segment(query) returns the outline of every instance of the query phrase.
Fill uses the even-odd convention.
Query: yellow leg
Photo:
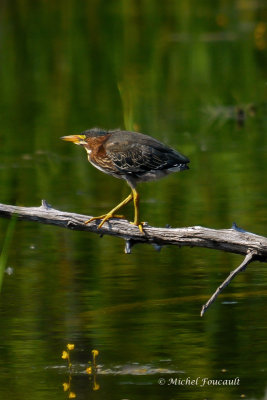
[[[143,225],[140,221],[139,212],[139,195],[136,189],[132,189],[133,198],[134,206],[134,222],[131,224],[137,225],[141,233],[144,233],[143,229]]]
[[[109,219],[114,217],[117,218],[124,218],[123,216],[114,214],[119,210],[119,209],[129,203],[133,198],[133,193],[130,194],[130,195],[115,207],[110,211],[106,214],[96,217],[94,217],[84,222],[87,224],[92,221],[99,219],[103,219],[101,223],[98,225],[98,229],[101,228],[104,223]]]

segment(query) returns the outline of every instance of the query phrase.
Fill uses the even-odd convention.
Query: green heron
[[[70,141],[76,144],[84,147],[87,153],[89,162],[96,168],[105,173],[121,179],[125,179],[131,189],[131,194],[106,214],[92,218],[85,222],[86,224],[94,220],[103,219],[98,226],[99,229],[109,218],[122,218],[123,216],[116,214],[118,210],[133,200],[134,206],[134,220],[133,224],[139,227],[139,229],[143,234],[143,228],[139,216],[139,195],[136,189],[137,183],[158,179],[174,172],[188,169],[189,159],[175,150],[165,145],[152,137],[139,133],[135,132],[115,130],[105,130],[97,128],[93,128],[76,135],[65,136],[61,138],[66,141]]]

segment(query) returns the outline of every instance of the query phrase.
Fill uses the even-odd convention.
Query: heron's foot
[[[143,234],[144,234],[143,225],[146,223],[142,222],[136,222],[138,223],[134,222],[130,222],[131,224],[136,226],[138,227],[140,232]]]
[[[100,216],[94,217],[93,217],[86,221],[85,220],[85,224],[87,224],[95,220],[97,220],[102,219],[101,223],[98,225],[98,229],[100,229],[106,221],[112,218],[119,218],[123,219],[126,217],[122,215],[111,214],[113,213],[108,213]]]

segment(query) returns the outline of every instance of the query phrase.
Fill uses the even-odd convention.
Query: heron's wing
[[[142,136],[121,135],[116,137],[115,134],[105,145],[105,150],[108,156],[112,161],[115,167],[121,172],[138,174],[139,173],[144,173],[150,170],[161,170],[171,168],[181,164],[185,164],[190,161],[181,154],[152,138],[139,134]]]

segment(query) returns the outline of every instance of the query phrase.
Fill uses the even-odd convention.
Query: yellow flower
[[[66,391],[70,388],[70,384],[68,383],[64,383],[62,384],[63,386],[63,390]]]
[[[92,353],[94,358],[99,355],[99,351],[97,350],[92,350]]]
[[[67,349],[69,350],[73,350],[75,346],[74,344],[67,344]]]
[[[88,367],[87,369],[86,367],[86,372],[87,374],[91,374],[92,372],[92,367]]]
[[[62,353],[62,357],[61,355],[62,359],[68,359],[69,357],[69,355],[67,351],[63,351]]]
[[[74,392],[70,392],[69,394],[69,398],[76,398],[76,394]]]

